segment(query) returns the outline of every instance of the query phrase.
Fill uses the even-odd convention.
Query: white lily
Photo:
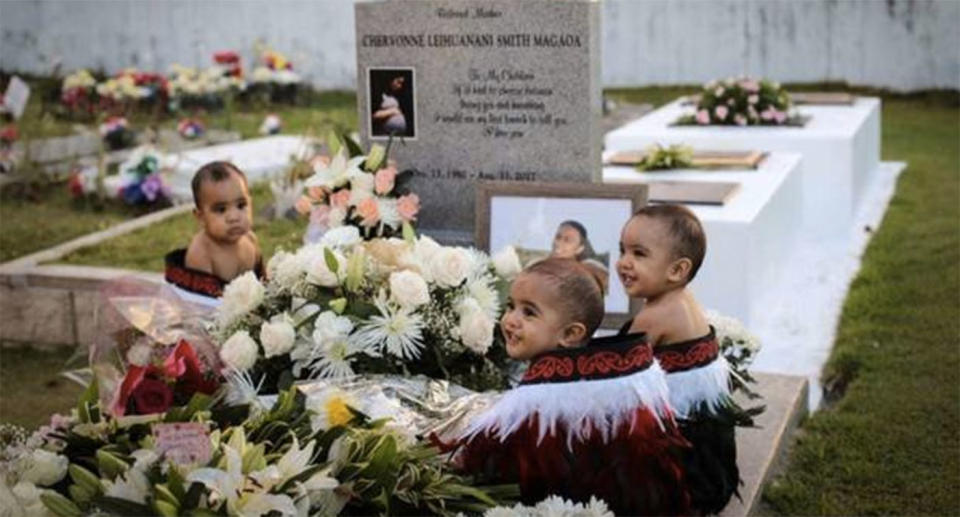
[[[331,189],[339,187],[345,184],[353,176],[362,172],[360,165],[367,158],[363,155],[348,159],[345,150],[341,149],[328,165],[321,162],[317,163],[314,169],[314,175],[307,179],[305,183],[305,187],[312,187],[317,186]]]

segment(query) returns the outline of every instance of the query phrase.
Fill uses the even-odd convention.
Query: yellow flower
[[[327,400],[325,407],[328,421],[332,427],[342,426],[348,424],[353,418],[353,414],[342,397],[332,397]]]

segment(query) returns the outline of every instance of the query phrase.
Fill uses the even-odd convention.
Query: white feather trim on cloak
[[[729,386],[730,367],[723,355],[718,355],[717,359],[706,365],[697,368],[666,374],[666,380],[669,390],[669,400],[678,418],[686,418],[704,402],[711,412],[716,412],[730,395]]]
[[[477,417],[469,427],[464,436],[469,439],[481,432],[489,432],[503,442],[534,415],[538,415],[539,431],[538,444],[549,432],[554,434],[561,423],[568,431],[568,446],[575,437],[585,441],[593,428],[601,432],[604,441],[608,441],[613,430],[630,421],[638,408],[649,410],[663,429],[662,418],[672,418],[673,412],[669,405],[669,396],[665,373],[657,363],[653,362],[648,368],[632,374],[600,380],[581,380],[564,382],[521,385],[505,393],[494,406]]]

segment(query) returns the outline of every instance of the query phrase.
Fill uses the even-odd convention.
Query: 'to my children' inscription
[[[359,110],[361,135],[366,144],[393,136],[404,141],[393,146],[393,155],[403,168],[414,168],[419,172],[411,187],[420,194],[423,204],[421,227],[427,230],[448,230],[469,236],[473,218],[472,191],[463,189],[475,180],[551,181],[592,181],[600,168],[599,5],[592,1],[525,0],[481,1],[404,0],[356,4]]]

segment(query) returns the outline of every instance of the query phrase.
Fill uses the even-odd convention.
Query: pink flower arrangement
[[[720,105],[715,108],[714,112],[716,116],[720,121],[725,120],[730,110],[724,105]]]
[[[320,236],[329,229],[344,225],[357,227],[365,239],[399,236],[402,232],[403,225],[415,222],[420,209],[420,198],[403,187],[411,171],[399,172],[395,163],[387,158],[387,151],[384,147],[375,145],[368,155],[348,156],[346,146],[339,146],[339,153],[333,157],[314,157],[310,161],[315,173],[305,181],[306,191],[294,205],[299,213],[310,216],[310,227],[307,233],[309,239]]]
[[[794,119],[790,114],[791,101],[789,96],[779,84],[771,81],[747,78],[710,81],[704,85],[695,111],[682,117],[676,123],[694,125],[708,125],[712,124],[745,126],[754,125],[787,125]]]

